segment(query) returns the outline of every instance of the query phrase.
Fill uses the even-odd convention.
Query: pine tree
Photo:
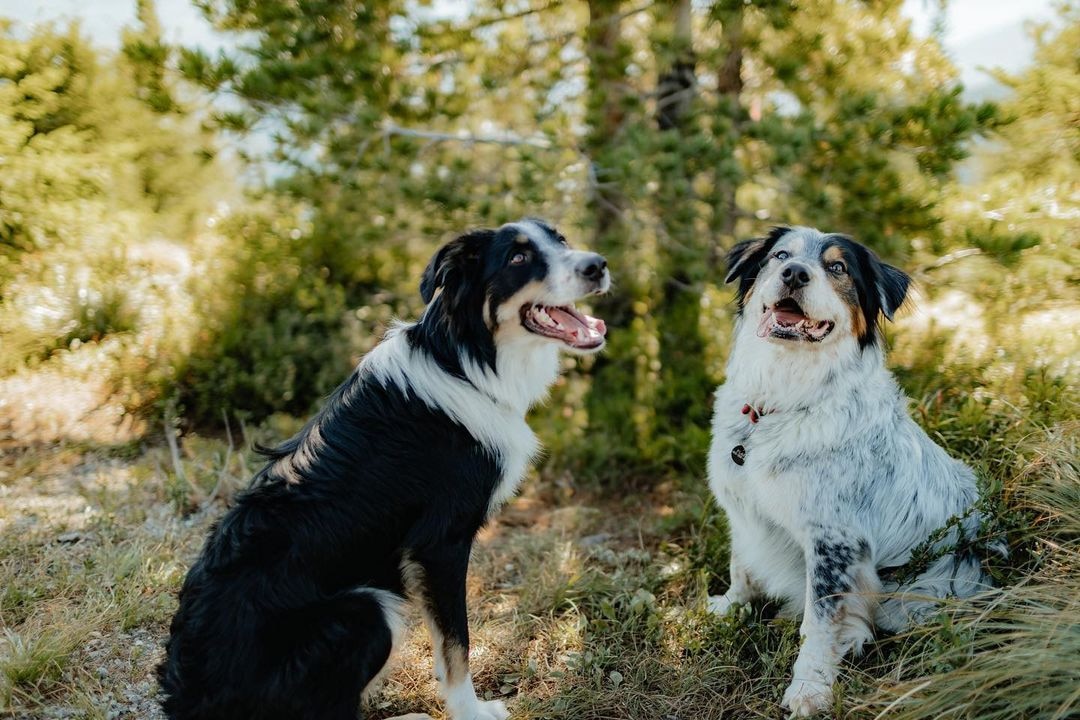
[[[412,284],[435,240],[467,225],[499,223],[527,213],[580,227],[584,243],[609,256],[618,291],[596,303],[609,325],[609,349],[591,367],[592,390],[582,403],[588,432],[602,440],[603,454],[650,471],[700,462],[710,409],[702,399],[716,381],[724,349],[720,263],[725,248],[770,221],[814,224],[854,235],[894,260],[902,259],[913,236],[941,237],[940,199],[968,139],[997,122],[994,108],[963,103],[954,70],[934,39],[914,38],[896,0],[872,4],[827,0],[788,2],[635,5],[617,0],[509,5],[491,0],[444,19],[412,12],[402,3],[218,0],[203,5],[219,28],[251,33],[255,41],[243,58],[186,52],[181,63],[189,77],[243,100],[243,106],[220,114],[221,125],[243,131],[258,124],[275,132],[275,161],[289,169],[276,188],[308,209],[312,219],[306,260],[358,306],[375,300],[407,315],[418,307]]]
[[[718,257],[740,235],[760,231],[759,218],[780,222],[809,224],[852,234],[894,260],[902,259],[913,236],[941,237],[941,200],[955,163],[966,155],[966,140],[998,123],[996,111],[991,105],[973,106],[962,102],[955,72],[934,40],[915,39],[897,1],[869,5],[826,0],[798,4],[717,2],[694,18],[692,40],[679,60],[680,36],[670,30],[679,5],[659,7],[655,13],[652,73],[671,87],[672,71],[687,71],[690,57],[696,60],[694,91],[673,122],[664,104],[666,88],[654,93],[626,68],[606,82],[647,101],[629,109],[620,132],[633,134],[634,158],[620,156],[619,133],[594,123],[594,132],[604,140],[593,161],[621,181],[626,216],[640,211],[642,199],[627,188],[655,187],[655,207],[636,230],[635,239],[613,250],[616,277],[639,271],[641,246],[656,246],[652,265],[658,276],[636,303],[646,310],[632,330],[633,348],[616,343],[607,363],[598,363],[590,407],[596,431],[626,440],[627,417],[641,418],[631,456],[647,463],[680,465],[700,455],[709,408],[700,399],[714,381],[694,359],[723,354],[722,338],[709,337],[715,317],[701,317],[696,297],[716,298],[710,287],[719,283]],[[639,404],[604,415],[600,406],[611,402],[612,388],[636,386]],[[652,107],[661,125],[645,134],[642,117]],[[637,353],[633,362],[621,362],[621,352]],[[607,39],[612,45],[628,41],[628,36]],[[625,381],[603,376],[620,373]]]
[[[99,340],[107,336],[131,336],[134,352],[157,353],[170,324],[158,318],[152,326],[142,322],[172,288],[153,288],[152,268],[132,259],[133,249],[156,236],[180,244],[189,242],[212,203],[230,196],[227,179],[214,159],[196,119],[174,104],[166,115],[147,104],[128,57],[114,58],[99,52],[73,26],[61,31],[42,27],[27,36],[17,35],[7,23],[0,25],[0,246],[0,325],[4,332],[0,373],[49,358],[50,354],[74,341]]]

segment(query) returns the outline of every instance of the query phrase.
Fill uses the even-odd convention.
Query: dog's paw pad
[[[792,712],[790,717],[797,718],[810,717],[828,708],[832,702],[832,692],[830,687],[824,683],[796,680],[785,691],[781,704]]]
[[[711,614],[721,617],[725,616],[737,605],[725,595],[716,595],[708,597],[706,608]]]
[[[491,701],[480,701],[477,706],[475,714],[467,720],[507,720],[510,714],[504,703],[498,700]]]

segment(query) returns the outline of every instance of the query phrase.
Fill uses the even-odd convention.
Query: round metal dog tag
[[[731,454],[732,459],[737,465],[741,466],[744,464],[746,452],[744,446],[738,445],[732,449]]]

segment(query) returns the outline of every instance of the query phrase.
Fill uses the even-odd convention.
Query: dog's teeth
[[[541,306],[541,307],[537,315],[537,320],[540,325],[547,327],[557,327],[557,323],[551,318],[546,309]]]

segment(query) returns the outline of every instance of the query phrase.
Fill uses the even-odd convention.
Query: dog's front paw
[[[809,717],[828,708],[832,702],[832,688],[823,683],[805,680],[794,680],[785,692],[782,701],[782,705],[791,711],[791,717],[796,718]]]
[[[467,718],[461,718],[460,720],[507,720],[510,714],[504,703],[498,700],[491,701],[478,701],[473,715]]]
[[[728,615],[738,604],[732,600],[726,595],[716,595],[708,597],[706,608],[711,614],[721,617]]]

